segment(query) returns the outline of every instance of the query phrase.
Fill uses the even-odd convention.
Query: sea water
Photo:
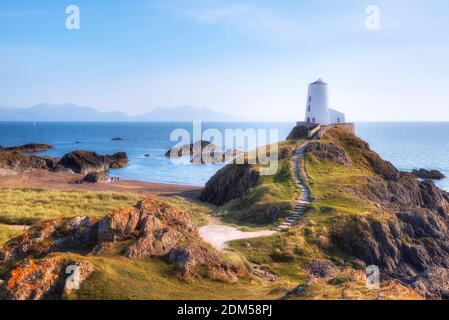
[[[121,151],[126,152],[130,161],[126,168],[110,170],[112,175],[125,179],[203,186],[213,174],[224,166],[220,164],[206,165],[191,164],[188,160],[174,163],[163,155],[177,142],[170,140],[170,135],[173,130],[181,128],[193,132],[193,123],[165,122],[123,122],[119,123],[103,122],[0,122],[0,145],[5,146],[21,145],[28,143],[43,143],[52,144],[55,148],[39,154],[54,157],[59,157],[74,150],[91,150],[101,154],[110,154]],[[449,177],[449,123],[356,123],[356,134],[367,141],[373,149],[385,159],[391,162],[399,169],[405,171],[421,168],[440,170]],[[215,128],[224,134],[224,129],[278,129],[279,140],[285,140],[295,122],[207,122],[202,124],[203,129]],[[449,178],[436,183],[442,188],[449,191]],[[116,136],[124,140],[113,141]],[[245,146],[236,146],[244,149]]]

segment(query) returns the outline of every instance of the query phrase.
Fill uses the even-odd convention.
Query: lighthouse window
[[[315,123],[315,118],[312,118],[312,123]]]
[[[311,106],[309,104],[308,109],[309,113],[311,110]]]
[[[308,116],[307,121],[307,123],[310,123],[310,118]]]
[[[309,104],[312,100],[312,97],[310,95],[309,98]]]

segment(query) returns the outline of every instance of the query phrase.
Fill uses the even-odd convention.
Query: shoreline
[[[70,173],[57,173],[46,171],[34,171],[2,176],[0,180],[0,188],[22,189],[25,188],[48,189],[67,191],[73,190],[76,191],[93,191],[116,192],[124,192],[133,193],[146,196],[155,195],[177,194],[192,198],[196,197],[204,187],[191,185],[150,182],[131,180],[121,180],[116,182],[104,183],[92,183],[74,184],[73,181],[81,179],[84,175],[80,174]]]

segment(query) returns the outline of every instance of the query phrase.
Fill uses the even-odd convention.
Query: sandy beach
[[[153,195],[157,195],[180,194],[186,197],[193,198],[199,194],[201,188],[197,186],[181,185],[157,183],[129,180],[125,180],[109,183],[92,183],[74,184],[73,181],[82,179],[83,175],[68,173],[56,173],[45,171],[38,171],[12,175],[2,176],[0,179],[0,188],[36,188],[62,190],[66,191],[69,190],[103,191],[120,192],[127,192],[134,193],[146,196]]]

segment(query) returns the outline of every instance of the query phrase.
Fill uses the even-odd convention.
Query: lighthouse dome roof
[[[328,84],[321,79],[318,79],[318,80],[310,84],[315,85],[326,85]]]

